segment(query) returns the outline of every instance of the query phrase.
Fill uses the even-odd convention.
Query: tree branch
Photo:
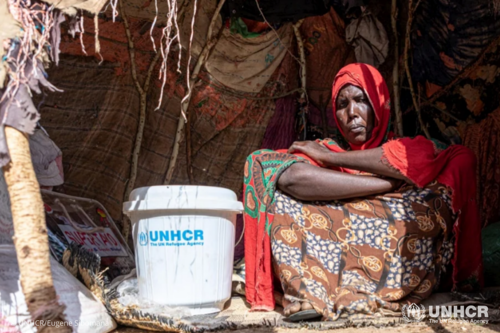
[[[137,176],[138,162],[140,154],[146,119],[147,103],[147,94],[149,90],[152,73],[161,55],[161,52],[157,52],[150,65],[144,82],[142,86],[139,82],[137,76],[137,72],[135,60],[135,51],[134,44],[129,27],[127,16],[124,10],[122,0],[119,0],[120,12],[122,17],[128,41],[128,47],[130,59],[132,76],[134,82],[140,98],[139,120],[134,147],[133,150],[129,176],[126,189],[124,193],[123,202],[128,201],[130,194],[134,188]],[[127,242],[130,232],[130,221],[126,216],[123,221],[122,234]]]
[[[167,171],[164,181],[164,184],[170,184],[178,157],[179,149],[182,138],[184,127],[186,122],[184,117],[187,113],[192,95],[192,89],[190,89],[181,104],[181,114],[180,114],[174,142],[172,154]],[[203,64],[205,63],[212,49],[215,45],[217,41],[216,35],[212,33],[219,14],[222,7],[226,0],[220,0],[208,28],[207,35],[207,41],[199,57],[192,73],[189,78],[191,87],[193,87]],[[223,25],[221,29],[225,29]]]

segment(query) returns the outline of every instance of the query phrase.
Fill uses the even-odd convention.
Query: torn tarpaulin
[[[61,39],[61,32],[60,25],[65,21],[65,17],[63,13],[59,12],[54,15],[54,23],[53,28],[50,32],[50,42],[51,46],[49,52],[50,50],[50,55],[53,62],[57,65],[59,62],[60,45]]]
[[[10,160],[7,144],[5,138],[4,126],[9,126],[25,133],[32,134],[40,116],[32,100],[32,92],[41,93],[41,86],[45,87],[52,91],[58,90],[46,80],[44,66],[48,63],[50,55],[57,62],[60,37],[59,26],[63,20],[62,14],[52,6],[42,2],[22,0],[20,1],[9,1],[8,6],[8,11],[19,26],[21,33],[14,38],[5,38],[1,40],[1,46],[5,55],[2,59],[2,66],[8,78],[8,83],[0,92],[0,167],[5,166]]]
[[[37,109],[33,103],[30,91],[41,93],[41,85],[52,91],[58,90],[46,80],[41,62],[38,64],[37,68],[33,68],[32,60],[28,58],[26,66],[24,68],[25,71],[32,74],[26,74],[29,78],[28,83],[20,83],[17,87],[13,87],[11,92],[6,92],[7,89],[2,90],[2,99],[0,102],[0,118],[2,122],[0,125],[0,167],[5,166],[10,160],[7,145],[4,136],[4,125],[13,127],[24,133],[32,134],[40,117]],[[6,96],[8,94],[11,96]]]
[[[62,165],[62,153],[58,146],[51,140],[44,130],[38,128],[29,139],[29,144],[32,161],[36,176],[40,186],[51,188],[54,186],[58,186],[63,184],[64,180]]]
[[[230,29],[225,28],[206,64],[206,69],[216,80],[228,87],[239,91],[257,93],[261,91],[283,59],[291,43],[293,33],[291,23],[287,23],[277,30],[277,33],[270,31],[261,34],[252,38],[246,38],[239,34],[232,34]]]
[[[2,60],[7,53],[4,47],[4,42],[16,37],[20,36],[21,32],[21,28],[19,23],[13,18],[8,9],[7,3],[2,1],[0,4],[0,89],[3,88],[7,74],[6,62]]]
[[[40,116],[32,100],[32,92],[41,93],[41,86],[45,87],[52,91],[58,90],[47,81],[44,66],[49,63],[49,58],[57,64],[59,60],[60,24],[65,20],[63,13],[75,15],[78,9],[97,14],[107,0],[45,0],[45,2],[34,0],[10,0],[6,2],[7,6],[0,6],[0,54],[1,58],[0,79],[0,108],[0,167],[5,166],[10,160],[4,129],[6,125],[25,133],[32,134]],[[112,6],[116,8],[116,0],[111,0]],[[7,86],[3,86],[6,77],[8,77]]]
[[[365,10],[359,18],[352,20],[346,28],[346,42],[354,47],[357,62],[369,64],[377,68],[384,62],[387,57],[389,49],[389,42],[386,31],[382,24],[369,10]]]
[[[44,0],[45,2],[50,4],[59,9],[65,13],[71,15],[75,15],[77,10],[84,10],[89,12],[93,14],[97,14],[108,0]],[[116,2],[117,1],[111,1]]]

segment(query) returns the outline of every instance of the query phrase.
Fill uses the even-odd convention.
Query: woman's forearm
[[[388,180],[375,177],[352,175],[323,168],[317,167],[303,163],[296,163],[289,167],[280,177],[278,181],[278,188],[282,191],[300,200],[304,200],[308,201],[315,200],[336,200],[367,196],[382,193],[388,192],[394,189],[396,184],[395,180]]]
[[[387,164],[383,162],[383,149],[380,147],[377,148],[364,150],[352,151],[341,153],[331,153],[325,161],[325,167],[339,167],[358,170],[392,178],[404,180],[409,183],[412,182],[394,168],[392,168]]]

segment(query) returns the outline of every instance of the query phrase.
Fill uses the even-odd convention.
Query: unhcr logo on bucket
[[[488,307],[479,305],[465,305],[443,306],[429,306],[427,312],[423,305],[417,305],[413,303],[402,306],[402,313],[403,319],[408,322],[418,322],[428,317],[430,323],[442,323],[450,321],[456,321],[480,324],[488,324]]]
[[[141,246],[143,246],[147,245],[148,241],[147,238],[147,234],[143,232],[141,232],[139,236],[139,242]]]
[[[144,232],[140,232],[139,237],[139,245],[144,246],[149,245],[153,247],[160,246],[204,246],[204,234],[203,230],[197,230],[151,230],[148,234]]]

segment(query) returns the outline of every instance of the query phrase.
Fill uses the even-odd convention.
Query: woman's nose
[[[356,103],[353,101],[352,100],[349,104],[348,109],[348,114],[347,112],[349,118],[352,119],[357,117],[358,116],[357,107]]]

